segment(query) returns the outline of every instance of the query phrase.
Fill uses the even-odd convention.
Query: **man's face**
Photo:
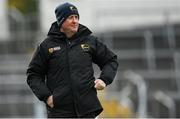
[[[61,28],[64,32],[68,32],[75,33],[78,31],[79,23],[79,19],[77,15],[70,15],[63,23],[61,27]]]

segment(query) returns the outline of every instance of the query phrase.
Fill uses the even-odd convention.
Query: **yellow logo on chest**
[[[89,51],[90,48],[88,44],[81,44],[81,48],[85,51]]]

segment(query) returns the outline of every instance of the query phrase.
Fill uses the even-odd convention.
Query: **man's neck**
[[[67,37],[67,38],[71,38],[74,34],[75,33],[65,33]]]
[[[59,30],[64,33],[67,37],[67,38],[71,38],[75,33],[69,31],[65,31],[62,29]]]

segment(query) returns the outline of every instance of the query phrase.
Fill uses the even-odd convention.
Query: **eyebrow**
[[[78,15],[72,15],[67,18],[75,17],[78,17]]]

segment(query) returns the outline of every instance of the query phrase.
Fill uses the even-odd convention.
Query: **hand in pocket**
[[[48,103],[46,104],[52,108],[54,107],[53,99],[53,95],[49,96],[46,102]]]

